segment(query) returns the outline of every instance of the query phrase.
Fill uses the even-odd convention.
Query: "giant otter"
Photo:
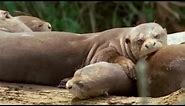
[[[87,99],[93,97],[105,95],[121,95],[128,96],[135,95],[136,91],[135,81],[132,80],[126,75],[125,70],[128,70],[127,67],[122,67],[118,64],[105,62],[97,62],[99,63],[92,64],[80,69],[76,71],[72,79],[71,79],[66,83],[66,87],[69,91],[71,93],[76,97],[82,99]]]
[[[185,87],[185,48],[185,44],[172,44],[164,47],[163,47],[157,51],[157,52],[152,55],[148,56],[145,60],[145,64],[143,64],[147,66],[146,72],[146,76],[149,94],[148,96],[154,97],[158,97],[167,95],[183,87]],[[140,62],[139,60],[138,63]]]
[[[124,67],[129,69],[125,71],[129,78],[133,79],[135,78],[134,65],[138,59],[157,50],[163,46],[167,45],[166,30],[162,28],[159,24],[155,23],[145,23],[134,27],[120,28],[116,28],[96,33],[92,36],[75,36],[78,34],[66,32],[28,32],[16,33],[0,32],[0,81],[18,82],[27,83],[42,84],[56,86],[59,84],[60,80],[65,78],[72,77],[76,70],[85,66],[99,62],[104,61],[112,63],[117,63]]]

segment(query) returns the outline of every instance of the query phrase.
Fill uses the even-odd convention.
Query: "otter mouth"
[[[159,49],[155,50],[154,50],[140,57],[143,58],[148,59],[149,58],[155,54]]]
[[[146,56],[146,59],[148,59],[154,55],[158,50],[155,51],[150,53]]]

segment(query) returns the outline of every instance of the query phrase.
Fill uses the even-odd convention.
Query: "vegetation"
[[[185,10],[183,2],[163,1],[106,1],[90,1],[86,2],[82,1],[0,1],[0,9],[7,10],[14,16],[21,14],[14,11],[20,11],[25,13],[29,15],[35,16],[40,18],[51,23],[53,27],[53,30],[61,31],[65,31],[81,33],[92,32],[100,31],[116,27],[134,26],[140,23],[147,22],[151,22],[155,21],[167,28],[168,32],[175,32],[184,30],[185,25],[183,25],[185,18],[185,13],[184,15]]]

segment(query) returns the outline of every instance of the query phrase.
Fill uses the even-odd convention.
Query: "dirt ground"
[[[50,105],[48,104],[55,105],[60,105],[83,104],[89,104],[96,105],[94,104],[105,105],[114,105],[118,104],[127,105],[146,104],[159,104],[166,105],[179,104],[184,105],[185,103],[185,88],[183,88],[166,96],[158,98],[152,98],[146,97],[148,98],[136,97],[130,97],[118,96],[98,97],[86,100],[80,100],[73,97],[68,91],[64,89],[60,89],[55,87],[45,86],[36,85],[26,84],[8,83],[0,82],[0,104],[4,104],[6,105],[13,104],[11,105],[20,104],[29,104],[27,105],[37,104],[42,105],[40,104]]]

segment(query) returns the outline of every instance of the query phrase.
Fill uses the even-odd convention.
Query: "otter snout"
[[[44,23],[43,27],[42,25],[42,30],[45,31],[51,31],[52,29],[52,27],[50,23]]]
[[[68,86],[67,85],[66,89],[71,89],[72,87],[72,85]]]
[[[49,30],[52,30],[51,24],[47,23],[47,26]]]
[[[147,49],[152,48],[154,48],[156,45],[157,41],[155,40],[151,40],[144,44],[144,45]]]
[[[159,49],[164,45],[159,41],[155,39],[147,39],[143,44],[140,50],[140,56],[138,57],[143,57],[158,50]]]
[[[70,81],[69,80],[66,84],[66,89],[72,89],[72,87],[73,83]]]

